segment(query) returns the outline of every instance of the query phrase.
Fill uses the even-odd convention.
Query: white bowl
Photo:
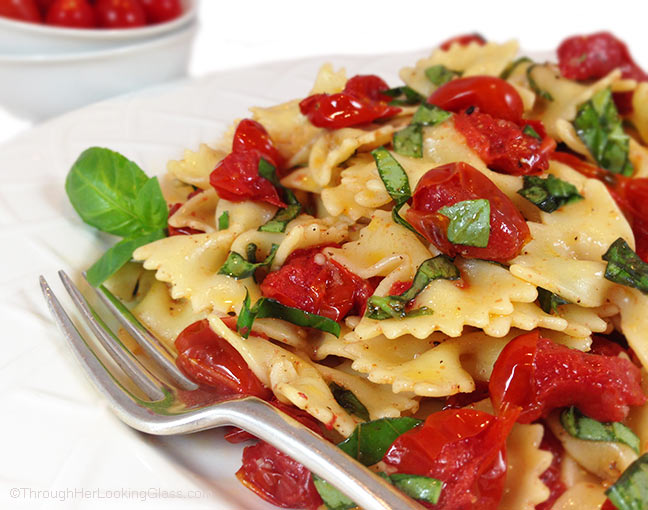
[[[49,54],[72,53],[84,51],[94,51],[126,45],[153,39],[176,30],[193,22],[197,15],[198,0],[181,0],[183,11],[182,16],[170,21],[138,28],[118,29],[79,29],[58,27],[43,24],[31,23],[0,17],[0,54]]]
[[[108,50],[70,54],[26,56],[16,55],[0,55],[0,105],[15,115],[35,121],[42,120],[99,100],[128,92],[148,86],[186,76],[191,49],[197,25],[195,21],[173,33],[152,40]]]

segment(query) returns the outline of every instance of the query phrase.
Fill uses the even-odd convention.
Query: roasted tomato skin
[[[256,152],[277,168],[282,167],[284,163],[284,159],[274,145],[266,129],[258,122],[251,119],[244,119],[240,121],[234,134],[232,145],[232,152]]]
[[[363,314],[367,299],[373,294],[374,289],[371,283],[362,279],[322,253],[323,245],[307,249],[295,250],[287,259],[285,264],[278,270],[268,274],[261,286],[261,292],[266,297],[274,299],[286,305],[339,321],[351,313]]]
[[[469,258],[478,258],[505,263],[518,255],[524,245],[530,238],[530,232],[524,218],[507,196],[496,187],[485,175],[466,163],[459,162],[444,165],[430,170],[421,178],[414,192],[411,205],[406,214],[407,219],[417,231],[444,253],[452,257],[459,255]],[[452,205],[458,202],[476,199],[488,199],[490,203],[490,235],[488,245],[484,248],[454,244],[450,243],[446,237],[448,219],[437,212],[441,207]]]
[[[333,94],[313,94],[300,102],[300,110],[314,126],[333,130],[363,124],[390,117],[400,112],[400,108],[388,105],[392,98],[382,93],[390,87],[380,78],[374,75],[358,75],[350,78],[342,92]]]
[[[264,386],[250,369],[241,355],[224,339],[212,331],[206,318],[192,324],[183,330],[177,338],[175,344],[178,354],[176,361],[177,366],[192,380],[203,387],[214,388],[223,392],[223,397],[239,395],[245,395],[256,396],[263,399],[269,399],[272,394],[268,388]]]
[[[441,50],[446,51],[450,49],[452,45],[457,44],[461,46],[466,46],[474,42],[481,46],[485,45],[487,42],[485,38],[481,35],[477,33],[472,33],[470,34],[464,34],[453,37],[445,41],[439,46]]]
[[[495,363],[489,386],[492,401],[496,409],[509,405],[518,406],[522,409],[518,422],[529,423],[546,416],[554,409],[573,405],[586,415],[601,422],[624,421],[631,406],[641,405],[647,400],[641,389],[641,370],[627,359],[586,353],[556,344],[540,336],[538,330],[518,336],[506,346]]]
[[[383,461],[400,472],[436,478],[444,483],[439,502],[430,508],[448,510],[495,510],[502,496],[506,475],[506,439],[517,416],[517,410],[505,410],[497,417],[481,411],[464,408],[441,411],[429,416],[423,424],[403,434],[396,439],[384,456]]]
[[[473,76],[449,81],[435,90],[426,101],[445,110],[457,113],[473,107],[498,119],[502,119],[521,124],[524,107],[520,96],[513,86],[500,78],[489,76]]]

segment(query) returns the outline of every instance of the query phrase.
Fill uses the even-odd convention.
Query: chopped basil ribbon
[[[580,106],[573,124],[579,137],[587,147],[597,164],[610,172],[627,176],[631,176],[634,170],[633,166],[629,159],[629,142],[630,138],[623,130],[622,122],[612,97],[612,93],[609,87],[598,92],[587,102]]]
[[[252,263],[256,263],[257,261],[257,245],[253,243],[249,243],[246,247],[246,251],[247,261]]]
[[[411,123],[426,126],[433,126],[447,120],[452,115],[451,112],[446,111],[433,104],[423,102],[414,114]]]
[[[639,454],[640,450],[640,439],[633,433],[631,429],[619,422],[602,423],[584,415],[577,409],[572,406],[561,413],[560,419],[563,426],[570,435],[578,439],[590,441],[613,442],[625,444]]]
[[[442,65],[437,65],[426,68],[424,72],[428,80],[437,87],[442,85],[452,80],[453,78],[461,76],[461,72],[454,71],[449,69]]]
[[[264,158],[260,158],[259,162],[258,171],[259,175],[267,179],[276,187],[283,192],[284,197],[287,207],[279,209],[273,218],[257,229],[260,231],[276,233],[284,232],[287,224],[298,216],[303,208],[291,190],[281,185],[276,173],[275,167]]]
[[[322,500],[328,510],[349,510],[358,508],[356,504],[349,498],[336,488],[325,480],[313,474],[312,476],[314,485]]]
[[[382,91],[381,93],[395,98],[388,104],[395,106],[404,106],[413,105],[421,103],[425,100],[425,97],[410,87],[406,85]]]
[[[535,176],[524,176],[523,179],[524,184],[522,189],[518,190],[519,194],[534,204],[544,212],[551,213],[565,205],[579,201],[583,199],[575,186],[550,174],[545,179]]]
[[[537,67],[538,64],[533,64],[527,68],[526,73],[527,78],[530,88],[539,96],[549,101],[553,101],[554,99],[552,95],[548,91],[541,89],[535,80],[532,75],[533,70]]]
[[[610,501],[620,510],[644,510],[648,502],[648,453],[645,453],[631,464],[623,473],[615,483],[605,491]]]
[[[504,70],[500,75],[500,79],[507,80],[511,76],[514,71],[520,64],[525,63],[531,63],[533,62],[529,57],[523,56],[510,63]]]
[[[538,294],[538,301],[542,310],[546,313],[553,313],[557,312],[557,307],[564,304],[569,304],[570,302],[559,296],[543,288],[539,287],[537,288]]]
[[[638,289],[644,294],[648,294],[648,264],[641,259],[629,246],[623,238],[618,238],[609,248],[601,258],[609,263],[606,266],[605,278],[613,282]]]
[[[275,256],[279,246],[277,244],[273,244],[267,257],[261,262],[256,263],[252,261],[245,260],[243,256],[238,253],[233,251],[229,253],[228,257],[222,267],[219,269],[218,274],[226,275],[236,279],[241,279],[253,276],[257,269],[270,266]],[[254,258],[255,260],[256,246],[252,244],[254,252]],[[248,245],[248,258],[250,258],[250,245]]]
[[[460,276],[459,270],[452,262],[450,258],[442,254],[423,262],[417,270],[411,287],[400,295],[394,296],[371,296],[367,302],[366,316],[371,319],[382,320],[393,318],[401,318],[434,313],[425,307],[411,312],[406,311],[407,305],[432,281],[439,279],[457,280]]]
[[[313,313],[306,312],[302,310],[284,305],[277,301],[272,299],[263,297],[258,300],[253,307],[250,307],[250,300],[249,293],[246,292],[246,296],[237,321],[237,329],[244,338],[248,337],[252,329],[252,325],[257,318],[274,318],[283,320],[299,326],[312,328],[327,332],[339,337],[341,329],[339,324],[333,320]]]
[[[394,133],[393,140],[394,151],[402,155],[417,158],[423,158],[423,139],[422,126],[417,124],[411,124],[406,127]]]
[[[540,135],[537,132],[531,125],[527,124],[523,129],[523,133],[527,135],[537,139],[537,140],[541,140],[542,139]]]
[[[454,244],[479,247],[487,247],[490,234],[490,203],[488,199],[477,199],[473,200],[460,201],[450,206],[441,207],[437,212],[449,218],[450,222],[447,229],[447,236],[449,241]]]
[[[224,211],[220,216],[218,220],[218,230],[225,230],[229,228],[230,219],[229,216],[229,211]]]
[[[330,382],[329,387],[336,401],[343,409],[365,421],[369,421],[370,419],[369,411],[367,409],[352,391],[345,388],[333,382]]]
[[[411,197],[411,191],[408,177],[402,166],[398,162],[384,147],[379,147],[371,152],[376,163],[378,172],[389,195],[396,204],[392,211],[392,217],[395,222],[407,228],[418,235],[418,232],[405,220],[398,213],[401,208]]]

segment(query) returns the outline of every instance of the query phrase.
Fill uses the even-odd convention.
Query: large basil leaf
[[[631,176],[634,170],[633,166],[629,159],[629,137],[623,130],[622,122],[612,97],[612,93],[609,87],[596,93],[591,100],[583,104],[579,108],[576,118],[573,123],[577,133],[599,166],[613,173]]]
[[[524,175],[523,180],[524,184],[522,189],[516,192],[534,204],[543,211],[550,213],[555,211],[565,205],[579,201],[583,199],[575,186],[550,174],[546,178]]]
[[[606,266],[605,278],[613,282],[638,289],[644,294],[648,294],[648,264],[645,262],[632,250],[624,239],[618,238],[609,248],[601,258],[609,263]]]
[[[645,510],[648,506],[648,453],[645,453],[630,465],[613,485],[605,491],[611,502],[620,510]]]
[[[490,203],[488,199],[477,199],[473,200],[460,201],[450,206],[444,206],[437,212],[449,218],[450,222],[447,229],[447,236],[450,243],[485,248],[488,244],[490,233]]]
[[[583,415],[579,410],[572,406],[561,413],[560,419],[563,426],[568,433],[572,436],[582,440],[608,442],[615,442],[624,444],[630,447],[639,455],[640,449],[640,439],[633,433],[631,429],[621,423],[617,422],[603,423]]]

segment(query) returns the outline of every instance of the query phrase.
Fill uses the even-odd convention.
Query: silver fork
[[[64,271],[59,271],[59,275],[82,319],[123,372],[149,399],[142,399],[126,388],[99,358],[76,327],[43,276],[39,277],[41,288],[52,315],[90,379],[107,400],[115,413],[123,422],[142,432],[158,435],[185,434],[228,425],[239,427],[274,446],[329,482],[365,510],[396,510],[407,509],[424,510],[421,506],[342,451],[297,421],[261,399],[250,397],[224,401],[198,408],[187,409],[176,396],[176,389],[193,391],[199,387],[188,379],[176,368],[173,357],[105,287],[94,290],[101,301],[155,363],[159,369],[174,384],[166,383],[143,365],[122,343],[93,309]]]

